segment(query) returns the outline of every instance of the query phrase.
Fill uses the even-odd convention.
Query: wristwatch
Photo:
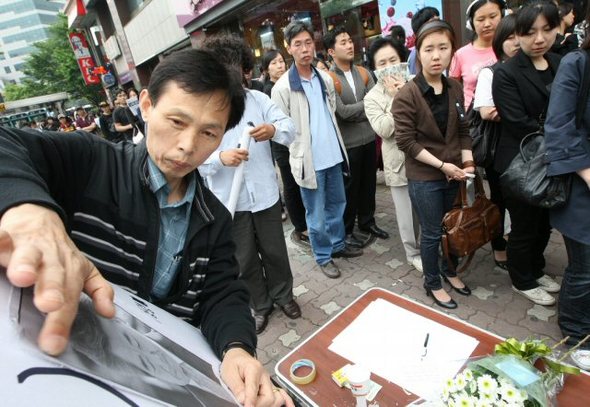
[[[221,361],[222,360],[223,360],[227,352],[231,349],[235,348],[239,348],[244,350],[248,353],[255,358],[257,358],[256,351],[256,350],[249,345],[245,344],[241,342],[229,342],[225,347],[222,353]]]

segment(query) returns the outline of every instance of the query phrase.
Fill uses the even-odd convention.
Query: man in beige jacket
[[[290,164],[294,178],[300,187],[303,201],[306,211],[306,217],[313,254],[323,273],[330,278],[338,278],[341,272],[332,259],[340,257],[354,257],[362,255],[362,250],[346,246],[343,215],[346,204],[343,177],[343,172],[348,172],[348,161],[342,138],[335,120],[335,92],[333,82],[328,75],[315,69],[312,65],[315,48],[312,29],[307,25],[299,21],[294,21],[285,28],[284,34],[289,54],[293,56],[295,62],[291,67],[276,83],[272,91],[272,99],[282,110],[294,120],[297,131],[294,142],[290,145]]]

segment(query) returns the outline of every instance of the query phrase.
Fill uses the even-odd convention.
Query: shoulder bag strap
[[[584,72],[582,83],[582,85],[578,99],[579,101],[577,105],[576,112],[576,116],[575,123],[578,130],[581,126],[589,95],[590,87],[590,50],[584,50],[582,51],[585,57]]]

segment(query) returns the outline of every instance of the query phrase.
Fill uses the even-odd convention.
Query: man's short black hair
[[[343,34],[348,34],[348,33],[344,26],[340,25],[339,25],[328,32],[323,38],[323,45],[326,50],[333,49],[334,49],[336,41],[337,36]]]
[[[148,87],[148,91],[153,105],[157,104],[159,99],[165,91],[167,86],[172,82],[189,94],[209,94],[219,90],[226,94],[225,102],[229,104],[230,110],[226,131],[237,125],[241,119],[245,108],[245,93],[237,75],[231,73],[228,68],[209,51],[193,49],[184,49],[171,54],[158,64],[152,73]]]
[[[206,38],[201,48],[210,52],[222,63],[228,66],[240,67],[243,72],[248,72],[253,70],[255,62],[252,51],[243,38],[233,34],[218,34]]]
[[[439,11],[434,7],[427,6],[417,11],[413,16],[411,20],[411,26],[413,31],[417,36],[417,33],[422,26],[423,25],[430,20],[435,17],[440,17]]]
[[[284,34],[284,38],[288,45],[290,46],[293,38],[303,32],[308,32],[313,40],[314,34],[311,26],[301,21],[295,20],[288,24],[285,28],[283,32]]]

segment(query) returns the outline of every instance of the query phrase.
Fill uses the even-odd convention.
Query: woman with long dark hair
[[[473,97],[479,72],[483,68],[491,65],[496,62],[497,58],[492,48],[492,43],[497,26],[501,20],[506,6],[504,0],[476,0],[471,2],[467,9],[466,16],[467,22],[466,27],[474,33],[474,40],[458,50],[455,55],[449,72],[449,76],[457,79],[463,83],[465,110],[470,107]]]
[[[286,69],[286,66],[284,58],[280,52],[275,49],[273,49],[266,52],[263,57],[261,66],[264,73],[263,88],[265,93],[270,97],[272,88],[274,84],[284,73]]]
[[[536,1],[519,10],[516,19],[516,33],[521,48],[516,55],[498,67],[494,72],[492,88],[493,99],[501,119],[501,132],[494,160],[494,169],[500,174],[506,171],[511,162],[519,152],[521,140],[528,134],[537,131],[542,127],[547,110],[551,88],[560,60],[560,56],[548,52],[553,44],[560,21],[557,8],[552,2]],[[555,298],[548,293],[559,292],[560,285],[544,273],[545,261],[543,254],[550,236],[549,214],[546,209],[529,205],[511,196],[504,195],[505,201],[511,220],[511,231],[507,244],[507,265],[514,290],[538,305],[551,305],[555,303]]]
[[[567,204],[561,208],[551,209],[550,214],[550,223],[563,235],[568,257],[568,264],[565,270],[559,301],[558,322],[564,336],[570,337],[567,342],[572,347],[590,333],[590,139],[590,100],[587,93],[582,93],[583,84],[590,71],[590,39],[587,35],[581,51],[571,52],[563,58],[556,76],[550,100],[545,128],[546,151],[549,160],[548,175],[558,175],[569,174],[573,177],[571,190]],[[581,348],[572,354],[572,359],[581,368],[590,370],[590,344],[586,342]],[[578,105],[585,101],[581,111],[577,113]],[[586,21],[590,23],[590,14],[587,13]]]
[[[460,82],[442,75],[450,64],[455,48],[455,36],[452,27],[443,20],[427,22],[418,32],[416,45],[419,74],[398,92],[393,103],[392,112],[395,123],[395,138],[398,146],[406,155],[406,175],[408,179],[408,188],[412,204],[418,215],[421,229],[420,249],[424,278],[424,285],[427,295],[432,296],[436,304],[447,309],[457,308],[457,304],[442,287],[441,277],[459,294],[468,296],[472,292],[461,280],[443,258],[439,268],[439,250],[442,234],[441,223],[445,213],[451,209],[458,193],[459,183],[467,178],[467,173],[474,173],[475,169],[471,149],[471,140],[463,107],[463,92]]]
[[[483,69],[479,72],[474,98],[473,109],[479,111],[482,119],[496,122],[500,122],[500,117],[492,95],[492,88],[493,72],[499,65],[515,55],[519,49],[519,43],[515,33],[516,27],[516,16],[512,14],[503,18],[497,28],[492,45],[495,54],[499,61],[492,66]],[[490,189],[491,197],[491,201],[498,206],[501,214],[501,225],[503,225],[506,208],[499,181],[500,174],[490,165],[485,169]],[[503,228],[501,228],[501,233],[497,236],[491,242],[495,264],[501,268],[507,270],[506,240],[504,238]]]

